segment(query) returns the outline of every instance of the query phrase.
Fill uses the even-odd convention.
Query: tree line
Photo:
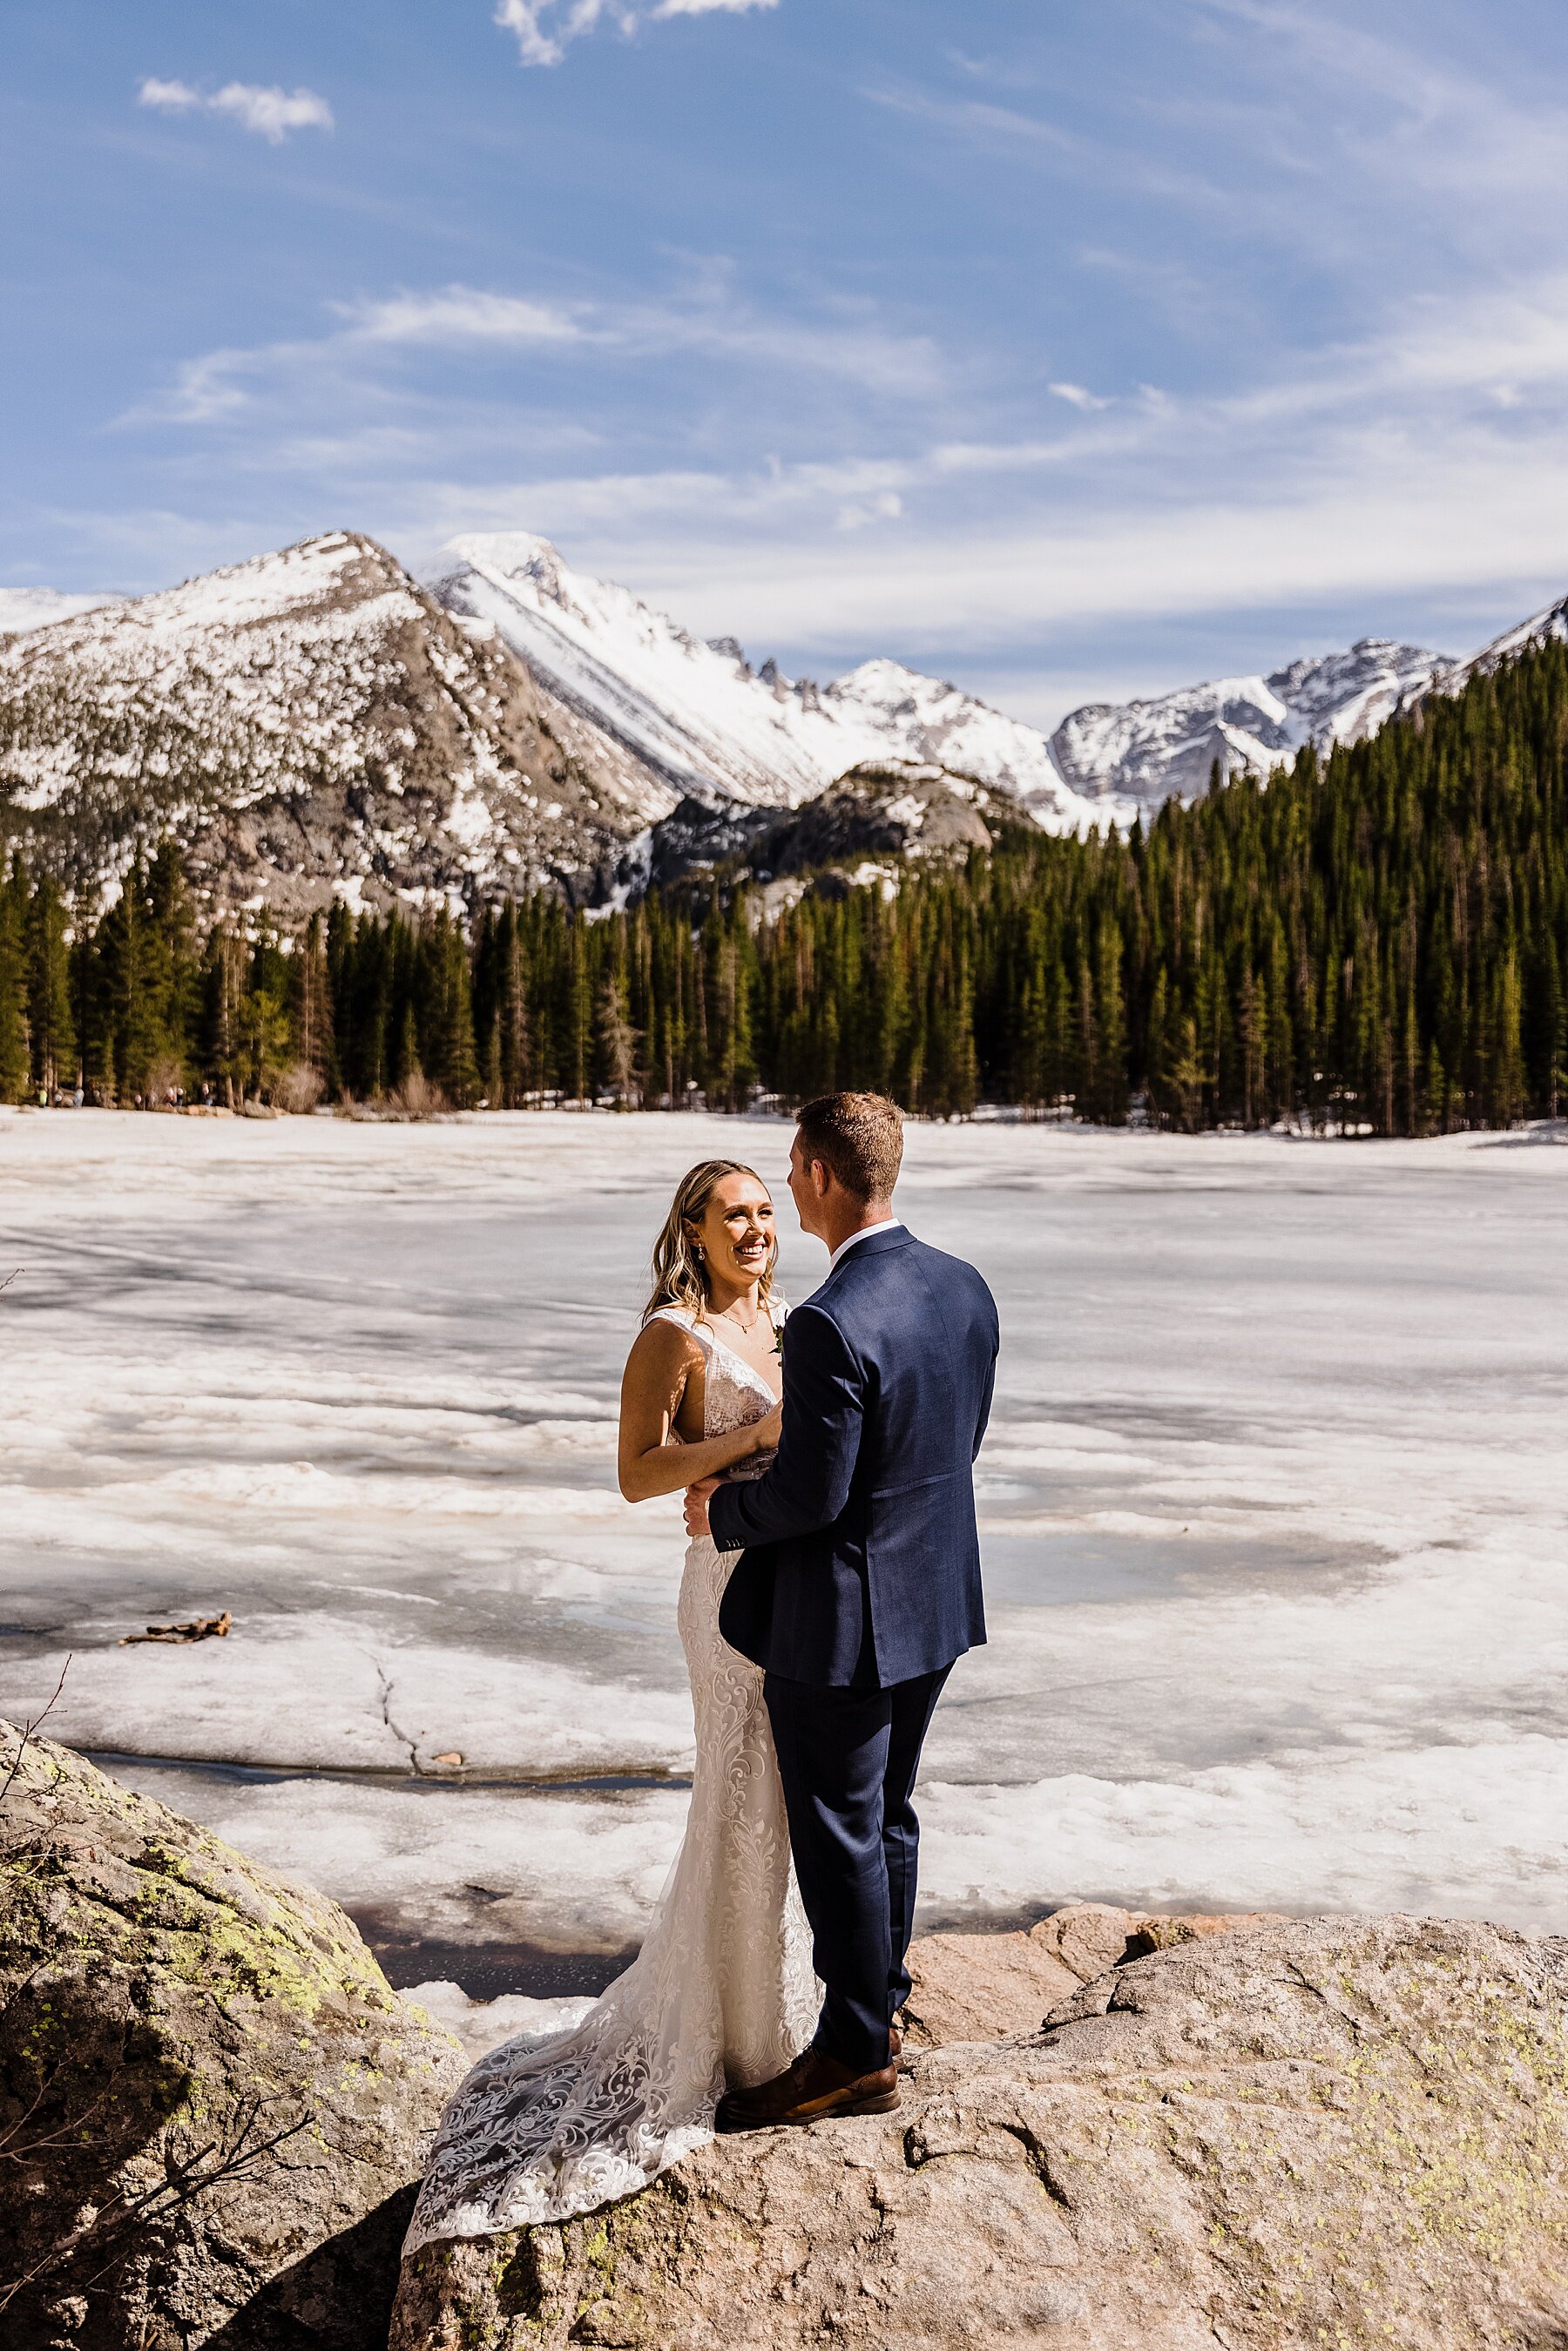
[[[1061,840],[1019,831],[956,868],[906,867],[895,888],[827,881],[788,902],[723,872],[666,888],[629,911],[584,914],[545,893],[464,914],[329,911],[290,936],[221,924],[202,932],[178,852],[168,841],[130,870],[117,901],[97,916],[68,905],[57,881],[13,858],[0,889],[0,1096],[154,1104],[176,1099],[517,1107],[563,1101],[740,1108],[765,1095],[789,1103],[837,1086],[873,1086],[925,1115],[965,1115],[983,1101],[1118,1124],[1134,1113],[1180,1130],[1293,1120],[1322,1128],[1407,1134],[1557,1114],[1568,1093],[1567,646],[1553,643],[1322,759],[1309,747],[1270,780],[1218,780],[1191,807],[1169,803],[1125,839]]]

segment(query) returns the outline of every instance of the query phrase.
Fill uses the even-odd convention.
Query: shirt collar
[[[829,1271],[834,1270],[843,1257],[860,1242],[874,1235],[891,1230],[903,1228],[903,1220],[896,1217],[890,1217],[874,1224],[862,1228],[847,1237],[831,1254]]]

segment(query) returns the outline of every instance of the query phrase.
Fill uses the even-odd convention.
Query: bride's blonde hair
[[[711,1297],[706,1271],[694,1235],[719,1182],[730,1175],[743,1175],[760,1184],[762,1180],[747,1165],[727,1159],[715,1159],[696,1165],[680,1181],[653,1252],[653,1286],[643,1313],[644,1322],[664,1306],[683,1306],[699,1318],[706,1315]],[[778,1252],[776,1234],[758,1285],[758,1303],[765,1306],[771,1295]]]

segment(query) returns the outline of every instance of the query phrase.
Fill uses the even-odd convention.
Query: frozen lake
[[[481,1991],[592,1989],[638,1935],[680,1834],[691,1729],[673,1612],[683,1544],[674,1501],[627,1508],[613,1486],[614,1401],[653,1236],[678,1174],[712,1152],[749,1158],[781,1192],[789,1125],[689,1117],[497,1116],[423,1127],[0,1112],[0,1277],[5,1413],[0,1712],[35,1712],[74,1655],[52,1729],[246,1848],[326,1887],[355,1911],[402,1981],[448,1975]],[[1169,1907],[1409,1908],[1568,1926],[1562,1824],[1568,1811],[1568,1149],[1563,1129],[1403,1145],[1142,1135],[988,1125],[912,1129],[900,1210],[926,1238],[973,1257],[1001,1302],[1005,1353],[980,1484],[993,1642],[956,1669],[926,1750],[925,1921],[1015,1917],[1075,1896]],[[228,1607],[233,1635],[196,1646],[118,1646],[126,1631]],[[809,1293],[826,1258],[789,1230],[784,1288]]]

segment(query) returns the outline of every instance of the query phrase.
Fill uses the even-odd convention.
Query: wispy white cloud
[[[777,6],[779,0],[498,0],[494,21],[516,38],[521,61],[527,66],[548,67],[560,63],[570,44],[604,23],[630,37],[643,23],[715,14],[738,15]]]
[[[660,0],[652,12],[655,19],[722,13],[743,14],[759,8],[770,8],[779,5],[779,0]]]
[[[226,116],[276,145],[283,142],[291,131],[309,128],[330,131],[336,127],[330,106],[321,95],[302,87],[289,92],[277,86],[261,86],[232,81],[208,95],[183,81],[148,77],[138,87],[138,103],[156,110],[179,114],[199,110]]]
[[[574,556],[657,592],[712,627],[805,648],[865,640],[976,649],[1059,629],[1268,604],[1568,577],[1568,272],[1500,289],[1397,305],[1375,336],[1288,360],[1268,381],[1197,395],[1134,385],[1116,394],[1056,382],[1060,431],[951,438],[941,424],[972,407],[933,360],[902,433],[892,407],[880,411],[894,453],[783,460],[730,455],[709,467],[671,462],[630,469],[601,371],[606,359],[685,352],[814,372],[833,365],[853,382],[869,362],[834,323],[769,317],[711,291],[692,301],[565,304],[455,286],[344,307],[333,334],[308,341],[214,351],[189,363],[162,405],[163,417],[219,428],[232,464],[353,490],[421,544],[465,528],[522,526],[564,538]],[[469,351],[590,365],[598,392],[570,403],[580,466],[552,471],[561,402],[487,392],[466,402],[385,371],[395,354]],[[900,339],[862,318],[873,377],[908,383]],[[523,435],[537,455],[525,478],[488,470]],[[342,417],[365,418],[363,441],[343,433]],[[727,365],[712,384],[757,381]]]
[[[336,127],[330,107],[321,95],[302,88],[287,92],[277,87],[264,87],[231,82],[220,89],[209,101],[212,110],[234,117],[245,128],[261,135],[273,143],[280,143],[291,131],[310,127],[330,131]]]
[[[402,293],[389,298],[342,308],[353,334],[373,343],[423,344],[452,348],[466,343],[497,344],[579,343],[587,339],[588,329],[567,310],[549,304],[454,285],[432,294]]]
[[[1073,632],[1289,606],[1431,601],[1436,593],[1528,608],[1568,585],[1568,277],[1552,276],[1503,293],[1396,308],[1379,335],[1287,365],[1272,383],[1195,396],[1134,388],[1089,408],[1071,401],[1060,434],[1026,439],[935,440],[894,456],[598,475],[588,473],[447,484],[404,512],[410,532],[479,528],[490,513],[564,539],[574,559],[622,577],[697,627],[810,651],[865,643],[953,647],[954,658]]]
[[[709,272],[691,293],[663,300],[555,302],[457,285],[337,305],[341,325],[328,336],[246,348],[222,348],[182,363],[168,389],[121,416],[120,423],[215,423],[269,393],[290,408],[329,378],[340,396],[347,389],[369,394],[395,350],[569,358],[594,354],[607,361],[703,355],[753,370],[839,381],[904,403],[930,399],[945,380],[943,359],[928,339],[888,329],[865,304],[831,304],[826,317],[783,317],[756,308],[733,292],[725,271]]]
[[[1068,381],[1052,381],[1047,386],[1051,393],[1085,413],[1099,411],[1110,405],[1109,399],[1095,395],[1081,385]]]
[[[1540,450],[1525,461],[1497,446],[1448,451],[1436,477],[1425,452],[1368,444],[1337,485],[1282,484],[1246,501],[1211,483],[1169,511],[1127,506],[1060,516],[1028,508],[1015,520],[926,521],[914,504],[902,525],[829,544],[810,531],[789,538],[721,528],[732,517],[716,486],[656,535],[643,537],[622,514],[594,533],[587,499],[562,500],[558,517],[551,485],[534,485],[524,500],[535,528],[566,538],[574,559],[616,572],[699,630],[808,649],[861,644],[941,646],[972,655],[1105,626],[1125,632],[1150,621],[1400,599],[1413,608],[1440,583],[1446,591],[1497,596],[1523,611],[1568,587],[1568,457]]]

